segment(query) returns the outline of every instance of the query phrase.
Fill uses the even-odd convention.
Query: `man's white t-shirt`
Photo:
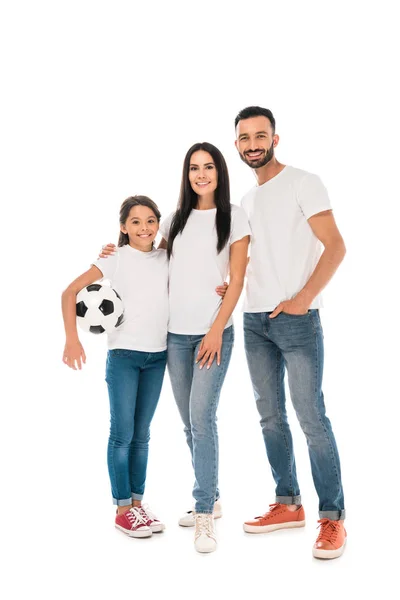
[[[169,278],[169,297],[170,317],[168,329],[171,333],[191,335],[208,333],[219,311],[222,299],[215,290],[217,286],[222,285],[228,274],[229,269],[230,247],[233,243],[250,234],[250,229],[245,212],[239,206],[231,205],[231,233],[228,242],[221,252],[217,253],[216,209],[202,210],[192,209],[183,232],[177,235],[174,241],[173,252],[170,259]],[[168,240],[170,227],[174,213],[172,213],[161,223],[160,232],[163,238]],[[232,318],[230,318],[226,326],[232,325]]]
[[[282,301],[291,299],[304,287],[313,272],[321,254],[321,244],[313,232],[307,220],[317,213],[332,209],[326,189],[318,176],[287,165],[280,173],[262,185],[252,188],[243,198],[241,204],[247,215],[252,233],[249,264],[247,270],[247,283],[243,311],[248,312],[271,312]],[[314,300],[310,308],[318,308],[322,306],[322,300],[320,294]]]
[[[161,249],[154,249],[149,252],[144,252],[134,249],[129,244],[119,248],[115,254],[106,258],[100,258],[93,263],[102,273],[104,278],[108,279],[121,298],[124,306],[124,319],[121,325],[112,333],[108,335],[108,349],[124,349],[148,352],[159,352],[165,350],[167,346],[166,342],[168,322],[168,262],[166,251]]]

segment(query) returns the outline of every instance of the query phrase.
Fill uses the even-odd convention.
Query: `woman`
[[[194,514],[190,512],[181,519],[180,525],[195,525],[195,548],[200,552],[210,552],[216,549],[213,511],[215,502],[219,500],[218,479],[218,440],[216,414],[220,393],[232,353],[234,334],[231,316],[243,288],[250,231],[246,215],[242,209],[230,204],[229,176],[225,161],[220,151],[210,143],[197,143],[188,150],[184,162],[178,209],[161,224],[160,231],[163,238],[159,248],[166,248],[170,260],[169,283],[168,368],[174,395],[183,422],[187,440],[192,456],[195,478],[193,493],[196,502]],[[223,300],[214,292],[223,282],[229,272],[230,283]],[[220,515],[220,506],[216,504],[216,517]]]
[[[161,224],[160,231],[163,238],[158,248],[167,249],[169,260],[169,283],[168,368],[174,396],[183,422],[187,440],[191,453],[195,476],[194,494],[196,510],[187,512],[180,522],[182,526],[195,526],[195,549],[200,552],[213,552],[216,548],[214,517],[221,516],[218,485],[218,441],[216,414],[221,389],[231,357],[234,335],[231,316],[242,290],[246,268],[250,230],[246,215],[242,209],[230,204],[229,176],[225,161],[220,151],[210,143],[199,143],[189,148],[184,161],[180,194],[177,209]],[[112,254],[114,245],[110,244],[103,249],[101,256]],[[230,281],[226,294],[222,284],[229,272]]]

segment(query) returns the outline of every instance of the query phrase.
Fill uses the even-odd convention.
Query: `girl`
[[[195,501],[195,512],[190,511],[179,521],[185,526],[195,525],[195,549],[200,552],[210,552],[216,549],[213,512],[220,517],[218,481],[218,440],[216,414],[220,393],[231,357],[234,335],[231,316],[242,290],[246,268],[250,230],[246,215],[242,209],[230,204],[229,176],[225,161],[220,151],[210,143],[197,143],[188,150],[184,161],[180,195],[177,210],[164,221],[160,229],[163,239],[159,248],[166,248],[170,259],[169,280],[169,295],[170,317],[168,329],[168,368],[174,396],[183,422],[187,441],[191,452],[195,478],[193,494]],[[215,288],[223,283],[229,271],[230,284],[222,301],[215,293]]]
[[[76,323],[76,295],[82,288],[104,277],[108,279],[122,298],[125,309],[123,322],[108,338],[108,350],[106,374],[110,404],[111,423],[107,458],[113,501],[117,508],[115,527],[133,537],[147,537],[164,529],[164,525],[141,502],[144,494],[148,453],[149,429],[159,398],[166,365],[166,346],[168,315],[168,263],[166,250],[154,248],[153,243],[158,231],[161,215],[155,203],[145,196],[133,196],[124,201],[120,209],[120,224],[119,251],[107,260],[100,259],[67,287],[62,296],[62,305],[66,336],[63,362],[73,369],[80,368],[87,358],[78,337]]]

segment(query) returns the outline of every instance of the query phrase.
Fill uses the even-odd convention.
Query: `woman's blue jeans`
[[[195,509],[197,513],[212,513],[215,501],[219,498],[218,481],[218,436],[216,420],[216,414],[221,390],[231,357],[234,339],[233,325],[224,330],[221,354],[221,362],[218,367],[215,358],[209,370],[204,366],[201,370],[195,360],[204,334],[194,335],[168,334],[168,369],[174,395],[184,426],[187,442],[191,452],[195,478],[193,493],[196,502]]]
[[[306,437],[314,482],[319,498],[319,518],[344,519],[345,514],[339,455],[330,421],[326,415],[322,387],[324,353],[322,329],[318,310],[313,309],[304,315],[293,315],[282,313],[270,320],[270,313],[244,313],[244,335],[246,355],[258,410],[261,417],[261,424],[266,450],[276,484],[276,502],[299,505],[301,501],[291,434],[286,414],[284,376],[287,371],[291,399],[302,429]]]
[[[152,353],[121,349],[108,350],[106,373],[110,405],[110,416],[111,420],[107,459],[114,505],[122,506],[130,505],[133,499],[141,500],[144,494],[148,456],[148,450],[150,435],[150,426],[160,395],[166,365],[167,351]]]

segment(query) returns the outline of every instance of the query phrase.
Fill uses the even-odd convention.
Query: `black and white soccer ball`
[[[109,286],[95,283],[84,288],[77,294],[76,303],[77,324],[85,331],[97,334],[105,333],[111,333],[120,326],[123,320],[124,307],[121,299],[117,292]]]

